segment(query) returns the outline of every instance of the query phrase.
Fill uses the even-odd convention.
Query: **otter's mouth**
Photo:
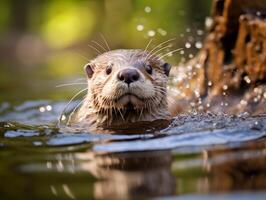
[[[122,95],[116,100],[118,101],[123,98],[126,97],[134,97],[140,100],[144,100],[137,95],[133,93],[126,93]]]
[[[135,94],[131,93],[125,93],[116,100],[116,103],[122,106],[126,107],[127,105],[140,106],[144,104],[143,101],[144,100]]]

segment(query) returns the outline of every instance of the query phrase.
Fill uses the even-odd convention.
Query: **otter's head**
[[[170,69],[170,65],[159,58],[158,56],[152,55],[145,51],[139,50],[113,50],[100,55],[89,63],[85,65],[85,69],[88,79],[88,94],[89,100],[95,112],[103,113],[114,112],[118,111],[124,115],[128,115],[130,119],[127,121],[137,121],[133,113],[139,117],[141,111],[145,121],[146,120],[150,121],[164,117],[162,115],[168,116],[167,106],[166,85]]]

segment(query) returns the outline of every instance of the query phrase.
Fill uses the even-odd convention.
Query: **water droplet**
[[[186,42],[185,45],[185,47],[189,49],[190,47],[191,49],[191,44],[188,42]]]
[[[152,9],[150,8],[152,7],[146,6],[144,9],[144,10],[146,13],[150,13]]]
[[[137,31],[141,31],[144,30],[144,26],[141,24],[140,24],[136,26]]]
[[[241,99],[240,104],[244,106],[247,105],[247,101],[243,100],[242,101]]]
[[[212,27],[213,23],[213,19],[210,17],[206,17],[205,22],[205,26],[208,30],[209,29]]]
[[[208,81],[208,85],[209,87],[212,86],[212,82],[210,81]]]
[[[202,104],[202,102],[201,98],[198,98],[198,104]]]
[[[159,31],[157,32],[163,36],[167,35],[167,31],[166,31],[161,28],[160,28],[156,31]]]
[[[263,123],[260,122],[262,121],[255,121],[253,125],[252,123],[250,128],[254,130],[262,130],[264,127]]]
[[[202,66],[198,63],[194,66],[198,69],[202,68],[200,67]]]
[[[195,90],[197,91],[194,91],[194,93],[197,98],[201,96],[200,95],[199,91]]]
[[[197,108],[202,111],[204,108],[202,105]]]
[[[180,53],[182,55],[185,53],[184,50],[181,50]]]
[[[193,54],[189,54],[189,58],[193,58],[195,56]]]
[[[192,102],[189,104],[193,107],[195,107],[195,103],[193,102]]]
[[[46,108],[47,111],[51,111],[52,110],[52,106],[51,105],[47,105]]]
[[[39,110],[41,112],[45,112],[45,107],[40,107]]]
[[[42,142],[40,141],[35,141],[32,143],[36,146],[41,146],[42,144]]]
[[[149,37],[154,37],[156,33],[154,30],[149,30],[147,34]]]
[[[66,120],[66,116],[64,115],[62,115],[61,118],[62,121]]]
[[[254,92],[258,94],[262,94],[262,92],[263,92],[261,88],[259,88],[255,87],[254,90]]]
[[[198,49],[201,49],[202,47],[202,43],[199,41],[195,43],[195,47]]]
[[[197,31],[197,35],[203,35],[204,31],[199,29]]]
[[[223,85],[223,90],[227,90],[228,88],[228,86],[227,85]]]
[[[246,83],[250,84],[251,82],[250,78],[247,76],[245,76],[244,79],[246,82]]]
[[[256,14],[257,16],[261,16],[261,12],[259,11],[257,11]]]

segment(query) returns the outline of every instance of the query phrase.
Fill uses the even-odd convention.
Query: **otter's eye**
[[[145,70],[150,74],[152,74],[152,70],[153,72],[151,65],[147,64],[146,66],[145,64]]]
[[[109,75],[112,71],[112,65],[108,65],[106,69],[106,74]]]

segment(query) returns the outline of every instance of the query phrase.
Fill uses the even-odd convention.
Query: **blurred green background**
[[[154,38],[151,47],[176,36],[172,49],[183,47],[184,51],[168,58],[174,65],[192,58],[201,46],[200,42],[204,37],[204,18],[209,15],[212,0],[55,0],[0,0],[0,102],[11,102],[18,103],[25,100],[44,99],[60,100],[69,98],[82,87],[55,88],[56,85],[75,81],[80,82],[79,78],[86,78],[83,74],[83,65],[96,55],[95,51],[88,46],[93,40],[99,43],[104,44],[101,34],[103,34],[112,49],[123,48],[145,48],[150,39]]]

